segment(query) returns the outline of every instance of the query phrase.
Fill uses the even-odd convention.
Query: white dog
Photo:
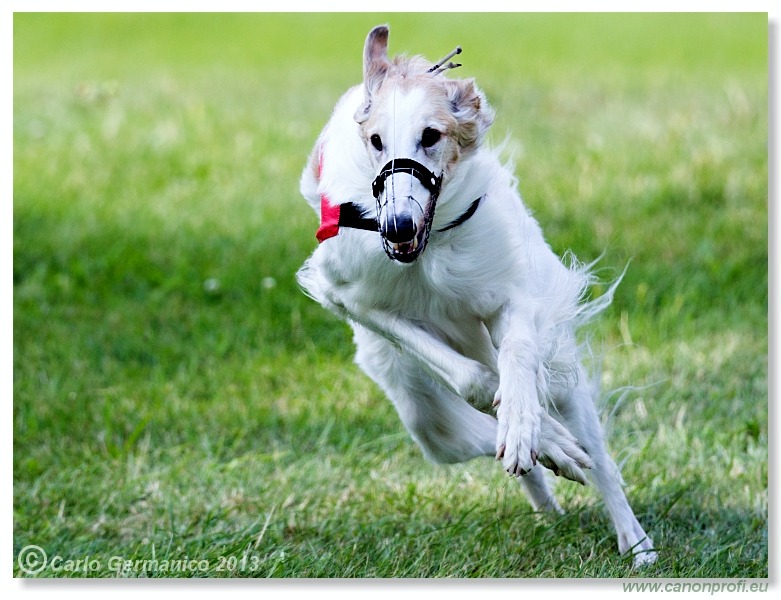
[[[446,63],[460,48],[435,65],[419,57],[387,57],[388,27],[373,28],[366,39],[363,62],[364,82],[344,94],[317,142],[301,180],[301,192],[320,217],[319,246],[297,274],[300,285],[311,297],[350,323],[354,331],[357,364],[387,393],[408,431],[429,459],[447,464],[483,455],[495,455],[510,475],[518,476],[535,509],[562,511],[549,489],[542,467],[585,485],[587,474],[603,495],[618,535],[619,552],[632,552],[635,566],[656,561],[653,543],[636,519],[623,492],[618,469],[606,452],[593,400],[598,391],[581,364],[575,328],[605,307],[612,299],[612,290],[594,302],[583,301],[593,277],[572,257],[566,267],[545,242],[539,226],[522,203],[512,174],[480,143],[493,118],[492,110],[472,80],[448,80],[442,72],[457,65]]]

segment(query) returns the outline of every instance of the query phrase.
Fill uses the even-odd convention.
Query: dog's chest
[[[403,264],[389,260],[382,252],[363,253],[360,261],[348,260],[344,262],[339,260],[329,265],[327,276],[333,288],[344,302],[357,310],[378,309],[433,325],[459,322],[469,317],[479,318],[491,312],[496,294],[489,282],[481,282],[476,274],[464,270],[463,266],[443,260],[438,254],[436,248],[431,248],[413,264]]]

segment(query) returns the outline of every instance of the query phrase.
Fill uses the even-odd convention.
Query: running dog
[[[585,301],[594,275],[570,254],[562,261],[546,244],[539,225],[521,201],[512,172],[481,144],[494,113],[473,80],[448,79],[446,72],[460,65],[448,62],[460,48],[435,65],[420,57],[387,57],[388,27],[379,25],[368,34],[363,52],[363,82],[345,93],[319,137],[301,179],[301,193],[319,216],[318,247],[298,272],[298,282],[307,294],[351,325],[357,349],[356,363],[379,385],[393,403],[405,427],[429,460],[442,463],[462,462],[483,455],[495,456],[510,475],[517,477],[535,509],[562,512],[550,489],[542,468],[585,485],[590,478],[602,494],[618,535],[618,551],[632,554],[635,566],[655,562],[657,554],[626,499],[617,467],[607,453],[594,402],[600,390],[582,364],[575,329],[610,304],[616,283],[597,300]]]

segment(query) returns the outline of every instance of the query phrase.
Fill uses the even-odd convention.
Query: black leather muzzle
[[[442,182],[442,176],[438,177],[423,165],[415,160],[407,158],[396,158],[388,162],[382,169],[372,183],[372,191],[375,199],[379,199],[379,197],[384,190],[386,179],[395,173],[406,173],[410,174],[419,180],[422,185],[427,189],[434,199],[438,198]]]
[[[377,202],[377,218],[385,252],[391,259],[406,263],[414,261],[422,252],[428,240],[437,200],[442,185],[442,176],[437,176],[419,162],[408,158],[397,158],[388,162],[381,170],[372,183],[372,192]],[[413,198],[408,198],[416,209],[418,219],[411,213],[400,210],[392,214],[392,219],[388,212],[392,209],[388,207],[389,199],[394,207],[397,198],[389,198],[387,193],[383,196],[387,178],[398,173],[404,173],[416,178],[431,196],[423,204]],[[423,221],[422,227],[417,222],[422,215]],[[385,209],[385,220],[381,218]]]

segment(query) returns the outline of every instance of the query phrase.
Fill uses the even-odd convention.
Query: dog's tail
[[[596,297],[591,297],[592,290],[597,285],[605,283],[596,272],[595,267],[603,257],[604,253],[590,263],[585,264],[580,262],[571,252],[566,252],[564,259],[570,269],[579,273],[582,277],[582,286],[580,292],[580,302],[573,318],[576,328],[585,325],[601,313],[612,303],[616,289],[622,281],[629,267],[628,261],[620,275],[608,283],[607,291]]]

